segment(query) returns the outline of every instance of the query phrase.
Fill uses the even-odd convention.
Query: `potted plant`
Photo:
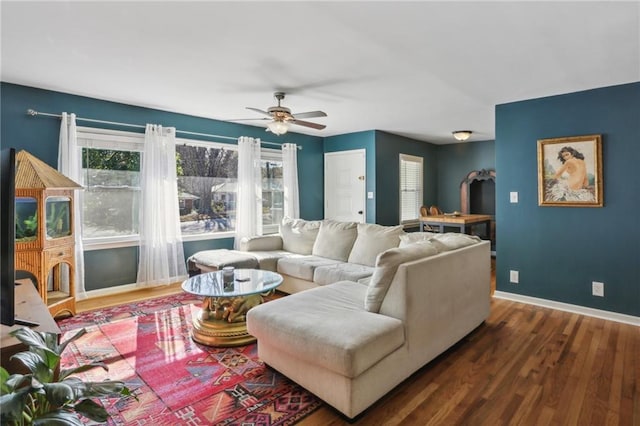
[[[29,370],[30,374],[10,374],[0,366],[0,423],[4,425],[84,425],[79,416],[84,416],[95,422],[106,422],[109,416],[105,408],[91,398],[108,396],[131,397],[129,389],[120,381],[86,382],[72,375],[98,367],[109,370],[104,363],[97,362],[67,370],[60,370],[61,354],[69,343],[86,334],[86,330],[82,329],[68,340],[59,345],[56,333],[40,333],[28,328],[22,328],[10,333],[28,347],[28,351],[17,353],[10,359],[17,359]]]

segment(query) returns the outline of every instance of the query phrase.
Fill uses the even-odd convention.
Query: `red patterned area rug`
[[[102,401],[111,415],[109,425],[292,425],[322,405],[319,399],[258,360],[256,344],[234,348],[214,348],[195,343],[190,337],[192,315],[199,307],[172,297],[132,304],[83,314],[58,322],[67,339],[79,328],[86,328],[88,333],[69,346],[63,355],[63,369],[93,361],[103,361],[110,367],[108,372],[97,368],[82,374],[86,380],[123,380],[139,399],[118,400],[106,399]]]

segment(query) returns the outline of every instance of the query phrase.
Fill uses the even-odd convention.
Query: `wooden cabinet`
[[[28,271],[36,279],[39,294],[53,316],[64,314],[75,315],[75,239],[73,222],[74,200],[74,189],[82,187],[23,150],[16,155],[17,166],[16,181],[16,253],[15,264],[16,270]]]

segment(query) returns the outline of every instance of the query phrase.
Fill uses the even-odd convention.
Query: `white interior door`
[[[324,168],[325,218],[342,221],[366,222],[366,180],[365,176],[366,164],[366,150],[351,150],[338,152],[325,153]]]

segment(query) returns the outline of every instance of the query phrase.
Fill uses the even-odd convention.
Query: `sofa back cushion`
[[[370,266],[375,266],[376,259],[379,254],[389,249],[398,247],[400,242],[400,237],[404,232],[402,225],[394,226],[383,226],[375,224],[357,223],[357,236],[348,258],[348,263],[355,263]]]
[[[423,241],[404,247],[392,248],[382,253],[377,257],[374,272],[369,283],[365,299],[365,310],[372,312],[378,313],[399,265],[403,263],[427,257],[432,256],[438,253],[438,249],[429,241]]]
[[[311,254],[320,227],[321,221],[308,221],[301,219],[293,219],[284,217],[280,226],[280,234],[282,238],[282,246],[283,250],[293,253],[307,255]]]
[[[325,220],[321,223],[319,233],[313,246],[312,255],[317,256],[324,257],[345,262],[347,261],[357,235],[356,222],[342,222],[331,220]]]

